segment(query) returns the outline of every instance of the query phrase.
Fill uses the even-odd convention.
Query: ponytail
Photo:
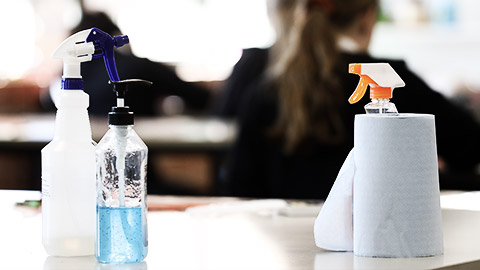
[[[270,132],[271,136],[280,137],[284,143],[284,150],[289,154],[299,147],[301,143],[307,139],[313,138],[323,143],[335,144],[342,141],[345,133],[341,116],[343,93],[334,72],[338,62],[339,53],[335,43],[335,35],[328,19],[328,11],[316,5],[303,3],[303,9],[295,11],[297,19],[292,27],[288,42],[285,49],[273,57],[271,64],[271,78],[275,87],[278,91],[279,109],[277,120]],[[326,2],[327,0],[314,2]]]

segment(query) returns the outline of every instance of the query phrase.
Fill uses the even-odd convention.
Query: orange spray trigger
[[[367,75],[361,75],[361,69],[362,65],[360,64],[349,64],[349,73],[354,74],[356,74],[360,76],[360,80],[354,92],[350,97],[348,100],[350,104],[353,104],[357,102],[361,99],[362,99],[366,91],[369,84],[372,83],[376,83]]]
[[[391,93],[394,87],[402,87],[406,84],[403,81],[388,63],[375,63],[361,64],[355,63],[349,65],[349,73],[360,75],[360,80],[354,92],[348,100],[351,105],[359,101],[364,95],[368,86],[371,85],[370,98],[375,99],[387,99],[391,98]]]
[[[360,75],[360,79],[359,83],[356,88],[354,92],[350,97],[348,100],[350,104],[353,104],[359,101],[364,95],[370,82],[372,82],[372,81],[368,76],[364,76]]]

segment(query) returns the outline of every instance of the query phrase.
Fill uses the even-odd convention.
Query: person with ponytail
[[[480,160],[480,139],[480,127],[471,114],[451,103],[445,97],[431,89],[425,82],[407,68],[404,61],[372,58],[367,52],[378,8],[378,0],[270,0],[270,5],[278,14],[287,12],[288,16],[282,15],[275,18],[287,18],[277,31],[277,41],[269,51],[264,70],[258,75],[259,79],[248,91],[248,96],[240,103],[239,134],[227,160],[226,173],[222,179],[228,188],[227,195],[266,198],[325,199],[346,156],[353,146],[354,115],[364,113],[363,104],[348,105],[347,99],[356,87],[359,78],[348,74],[348,63],[389,62],[406,83],[406,87],[395,91],[394,100],[400,112],[435,114],[436,120],[438,153],[450,170],[471,171]],[[452,183],[441,182],[441,187],[469,189],[480,189],[480,183],[470,181],[467,187],[457,180]]]

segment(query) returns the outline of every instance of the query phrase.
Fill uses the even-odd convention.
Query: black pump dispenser
[[[113,90],[116,94],[117,98],[117,107],[112,107],[112,111],[108,115],[108,125],[134,125],[134,113],[129,111],[129,107],[124,104],[125,95],[130,85],[139,85],[148,87],[152,85],[152,82],[144,80],[138,79],[127,79],[129,80],[115,81],[109,81],[109,84],[113,85]]]

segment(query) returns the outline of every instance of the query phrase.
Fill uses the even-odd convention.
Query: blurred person
[[[275,1],[267,0],[267,7],[268,17],[276,35],[276,41],[271,48],[252,48],[244,49],[240,60],[236,63],[230,76],[226,81],[219,97],[214,106],[214,113],[221,118],[236,119],[238,115],[241,102],[248,94],[250,90],[249,86],[261,78],[271,58],[276,59],[287,45],[289,40],[288,35],[293,24],[294,16],[295,1]]]
[[[293,23],[287,34],[279,37],[282,51],[269,55],[265,70],[248,92],[249,96],[240,106],[239,134],[228,159],[224,183],[228,188],[228,195],[248,197],[263,197],[310,199],[325,199],[349,151],[353,148],[354,118],[355,114],[365,114],[364,106],[368,99],[353,105],[347,104],[347,99],[354,91],[358,83],[358,76],[348,74],[348,63],[366,63],[389,62],[406,83],[405,87],[394,91],[393,101],[401,113],[426,113],[435,115],[438,154],[451,171],[471,172],[480,160],[480,126],[468,112],[456,106],[439,93],[434,91],[421,79],[407,68],[404,61],[372,58],[367,51],[378,8],[378,0],[273,0],[278,12],[292,7]],[[462,179],[441,179],[441,188],[479,189],[479,182],[462,183]]]
[[[174,114],[183,112],[193,114],[201,114],[207,112],[210,106],[211,93],[206,89],[195,84],[181,80],[172,68],[162,63],[151,61],[145,58],[136,57],[124,47],[115,50],[115,62],[120,79],[142,79],[152,81],[153,85],[149,88],[140,88],[127,92],[126,103],[136,115],[150,116],[164,114]],[[98,59],[82,63],[81,74],[84,80],[84,89],[90,96],[89,114],[106,117],[112,106],[116,105],[116,99],[112,88],[108,83],[109,79],[103,59]],[[112,36],[121,35],[121,31],[104,12],[83,12],[81,22],[72,30],[71,34],[84,30],[96,27]],[[53,108],[53,104],[50,100],[49,108]]]

